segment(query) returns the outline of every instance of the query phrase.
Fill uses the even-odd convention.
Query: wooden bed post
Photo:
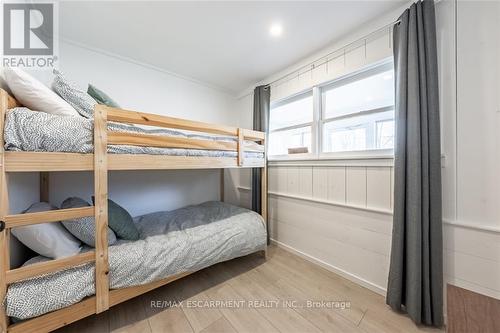
[[[261,214],[264,220],[266,229],[266,242],[269,237],[268,234],[269,230],[268,229],[268,194],[267,163],[267,135],[264,140],[261,141],[265,148],[264,155],[264,167],[261,168]],[[264,258],[267,258],[267,245],[264,251]]]
[[[225,190],[225,181],[224,176],[225,178],[225,169],[221,168],[223,169],[220,169],[220,201],[223,202],[224,202]]]
[[[107,156],[107,110],[97,104],[94,111],[94,169],[95,223],[95,254],[96,252],[95,273],[96,305],[96,314],[105,311],[109,308],[109,286],[108,239],[108,179]]]
[[[244,147],[243,149],[244,141],[244,130],[240,128],[238,128],[237,133],[237,165],[241,167],[243,165],[244,161]]]
[[[7,284],[6,273],[10,268],[10,229],[5,228],[5,216],[9,214],[9,203],[8,192],[7,175],[5,171],[4,136],[4,126],[6,113],[9,104],[8,95],[5,91],[1,90],[0,95],[0,147],[0,212],[0,247],[1,251],[0,256],[0,302],[3,302],[7,291]],[[7,332],[7,329],[9,322],[4,305],[1,305],[0,316],[0,328],[1,332]]]
[[[40,201],[49,203],[49,172],[40,172],[39,179],[40,177]]]

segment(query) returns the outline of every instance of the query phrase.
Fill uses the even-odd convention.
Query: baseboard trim
[[[307,254],[288,245],[271,238],[271,243],[279,247],[308,261],[318,265],[328,270],[368,289],[385,297],[386,293],[386,289],[362,278],[356,275],[339,268],[314,257]]]

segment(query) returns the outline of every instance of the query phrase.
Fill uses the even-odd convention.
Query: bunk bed
[[[0,150],[0,299],[5,300],[9,284],[65,270],[88,263],[95,264],[95,294],[67,307],[10,325],[3,305],[0,311],[0,328],[2,332],[48,332],[88,316],[105,311],[110,307],[188,275],[194,271],[183,271],[149,283],[116,289],[110,289],[108,242],[108,171],[119,170],[212,169],[221,169],[221,201],[224,195],[224,168],[262,168],[262,210],[261,215],[265,225],[267,214],[267,191],[266,138],[265,133],[246,129],[205,123],[96,105],[94,110],[93,141],[93,153],[30,151],[5,151],[3,139],[7,110],[22,106],[5,91],[0,89],[0,135],[2,139]],[[47,223],[93,215],[96,225],[94,250],[80,253],[74,256],[37,263],[11,270],[9,247],[10,232],[12,228],[41,223]],[[94,171],[94,206],[64,209],[34,213],[9,215],[8,174],[15,172],[40,172],[40,200],[48,202],[49,190],[49,175],[50,171]],[[233,140],[205,139],[195,136],[174,137],[115,131],[110,131],[108,125],[112,123],[142,125],[229,137]],[[108,153],[111,145],[216,151],[230,154],[209,154],[201,156],[152,154]],[[265,250],[258,250],[265,258]]]

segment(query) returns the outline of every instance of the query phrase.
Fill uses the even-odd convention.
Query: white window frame
[[[276,129],[272,130],[271,129],[269,133],[284,131],[309,126],[311,126],[311,151],[307,153],[292,154],[276,155],[270,155],[268,159],[273,160],[313,159],[317,157],[316,150],[317,152],[317,144],[316,140],[317,134],[317,117],[315,114],[317,111],[315,106],[316,100],[314,93],[314,88],[293,95],[281,100],[277,101],[271,103],[270,109],[276,108],[286,104],[288,104],[300,99],[311,96],[313,97],[313,118],[312,122],[307,122],[294,125],[290,126],[283,127]]]
[[[331,121],[375,113],[394,110],[395,106],[385,107],[360,111],[335,117],[325,118],[323,103],[323,91],[368,77],[388,70],[393,68],[393,59],[389,58],[358,71],[348,74],[328,82],[324,83],[271,103],[271,109],[291,102],[304,96],[312,93],[313,99],[313,122],[277,129],[281,130],[311,126],[311,153],[303,154],[269,155],[268,160],[273,161],[306,160],[323,160],[346,159],[385,159],[394,157],[394,149],[375,149],[351,151],[333,152],[323,152],[323,125]]]

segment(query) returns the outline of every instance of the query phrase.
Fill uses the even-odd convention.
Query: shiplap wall
[[[387,27],[371,34],[365,38],[357,41],[345,48],[339,50],[305,67],[291,73],[271,84],[271,101],[278,100],[300,92],[311,87],[352,73],[358,71],[368,65],[371,65],[388,58],[392,55],[392,45],[390,29],[391,28]]]
[[[383,293],[387,280],[392,225],[390,212],[392,208],[392,167],[388,166],[274,166],[269,167],[270,215],[270,234],[273,239],[307,255],[323,265],[366,286],[375,291]]]
[[[388,273],[392,224],[392,187],[393,181],[392,160],[386,160],[381,163],[376,163],[369,161],[356,161],[352,163],[338,162],[334,165],[321,165],[301,166],[294,162],[287,165],[270,165],[269,170],[269,231],[272,239],[289,249],[377,292],[384,293]],[[248,205],[249,198],[248,184],[245,179],[241,187],[242,193],[241,199],[244,205]]]
[[[382,213],[392,213],[392,166],[379,166],[327,165],[296,166],[292,164],[288,166],[281,165],[269,167],[269,193],[278,196],[286,196],[305,200],[338,205]]]

